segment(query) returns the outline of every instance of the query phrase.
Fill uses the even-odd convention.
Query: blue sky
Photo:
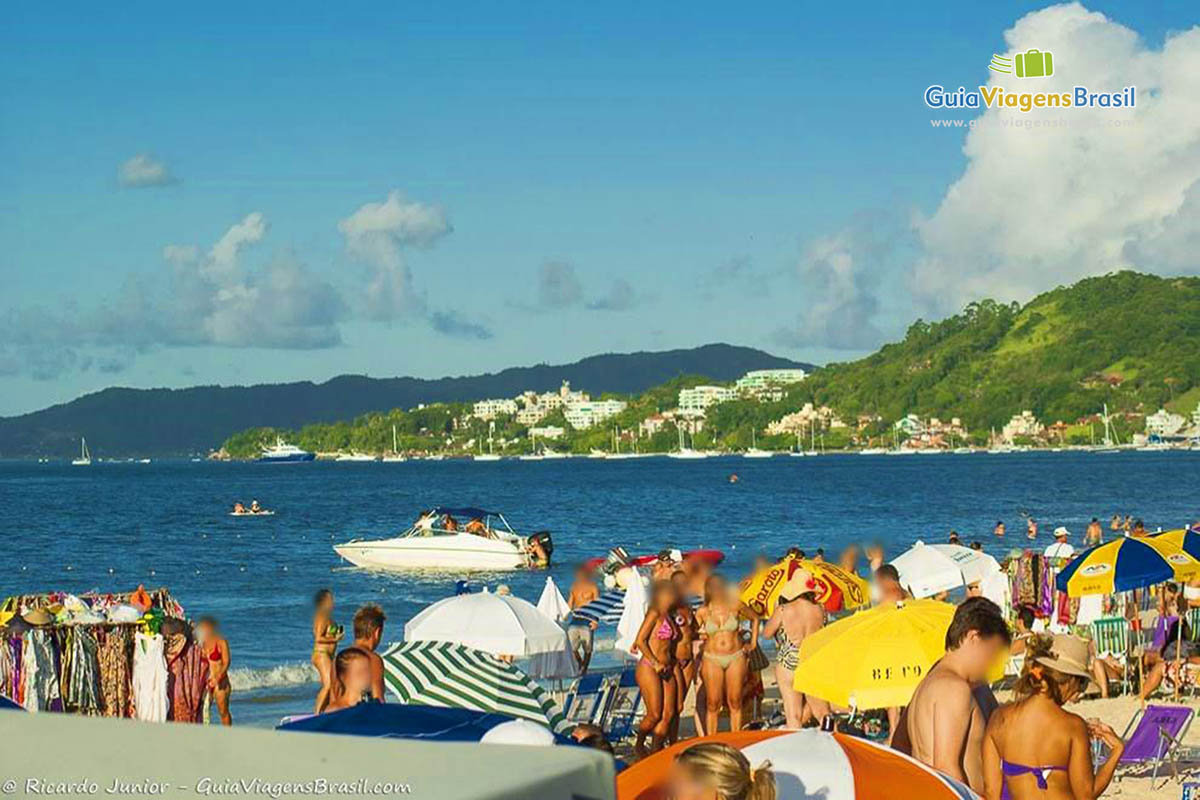
[[[602,4],[317,4],[206,4],[199,10],[164,10],[161,4],[24,8],[0,28],[0,325],[0,414],[21,413],[110,385],[170,386],[316,380],[347,372],[431,377],[574,359],[598,352],[671,348],[726,340],[816,362],[852,358],[899,334],[913,318],[954,309],[971,294],[929,289],[929,269],[955,272],[913,228],[914,220],[931,219],[970,165],[964,130],[932,130],[921,94],[930,83],[979,85],[992,52],[1007,52],[1005,32],[1044,3],[808,4]],[[1091,19],[1093,29],[1133,31],[1134,49],[1152,52],[1197,21],[1194,4],[1087,4],[1111,25],[1076,7],[1029,25],[1059,35],[1059,19]],[[1044,286],[1000,272],[977,285],[1019,299]],[[222,256],[213,246],[240,223],[244,240]],[[1169,254],[1157,256],[1162,272],[1179,271]]]

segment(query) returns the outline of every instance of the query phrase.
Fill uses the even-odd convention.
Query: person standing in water
[[[228,642],[220,633],[217,621],[211,615],[199,618],[197,625],[197,638],[209,663],[208,682],[208,691],[217,708],[222,724],[228,726],[232,724],[229,701],[231,689],[228,673],[231,663],[231,657]]]
[[[314,613],[312,627],[314,641],[311,662],[316,669],[321,683],[314,706],[315,713],[321,713],[329,702],[334,680],[333,661],[336,649],[344,634],[342,627],[332,620],[334,597],[331,590],[325,588],[318,590],[314,597]]]
[[[1102,527],[1097,517],[1093,517],[1086,530],[1085,535],[1085,545],[1094,545],[1102,543]]]

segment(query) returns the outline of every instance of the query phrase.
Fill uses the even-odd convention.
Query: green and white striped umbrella
[[[395,644],[382,654],[386,684],[402,703],[410,704],[464,708],[528,719],[547,726],[557,733],[564,733],[571,727],[559,706],[548,693],[520,670],[488,653],[450,642],[416,641]]]

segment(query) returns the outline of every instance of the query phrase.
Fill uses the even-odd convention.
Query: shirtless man
[[[371,680],[370,692],[372,699],[384,703],[384,665],[376,650],[381,640],[386,616],[378,604],[370,603],[358,609],[353,618],[353,631],[355,638],[352,646],[365,652],[370,662]]]
[[[893,746],[972,788],[977,793],[984,793],[982,746],[988,716],[997,704],[986,684],[987,673],[1011,642],[1011,634],[998,606],[987,598],[977,597],[966,600],[959,606],[946,634],[946,653],[930,670],[918,686],[901,720],[906,736],[897,736]]]
[[[334,661],[335,690],[331,700],[320,713],[328,713],[351,707],[363,701],[370,692],[371,682],[370,660],[368,653],[356,647],[349,647],[339,652]]]
[[[595,621],[571,618],[567,629],[569,644],[580,669],[580,674],[586,673],[593,649],[594,632],[597,626]],[[591,570],[581,564],[576,568],[574,581],[571,587],[568,599],[568,605],[573,610],[591,603],[600,596],[599,588],[595,581]]]
[[[1085,544],[1089,545],[1100,544],[1102,541],[1102,528],[1098,518],[1093,517],[1086,530],[1085,535]]]
[[[777,605],[762,631],[762,636],[775,637],[778,644],[778,656],[776,674],[788,728],[801,729],[810,717],[822,721],[829,711],[828,705],[822,700],[797,692],[793,687],[794,672],[799,663],[799,649],[804,639],[822,628],[825,622],[824,608],[816,602],[815,587],[812,577],[805,569],[796,571],[781,590]]]

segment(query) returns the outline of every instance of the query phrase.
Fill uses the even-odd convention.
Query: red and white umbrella
[[[670,765],[678,753],[699,742],[724,742],[741,750],[754,768],[768,760],[775,776],[778,800],[808,800],[816,796],[826,800],[979,800],[970,788],[895,750],[860,738],[807,729],[803,730],[742,731],[686,740],[644,759],[618,775],[617,784],[618,800],[665,800],[664,784]]]

